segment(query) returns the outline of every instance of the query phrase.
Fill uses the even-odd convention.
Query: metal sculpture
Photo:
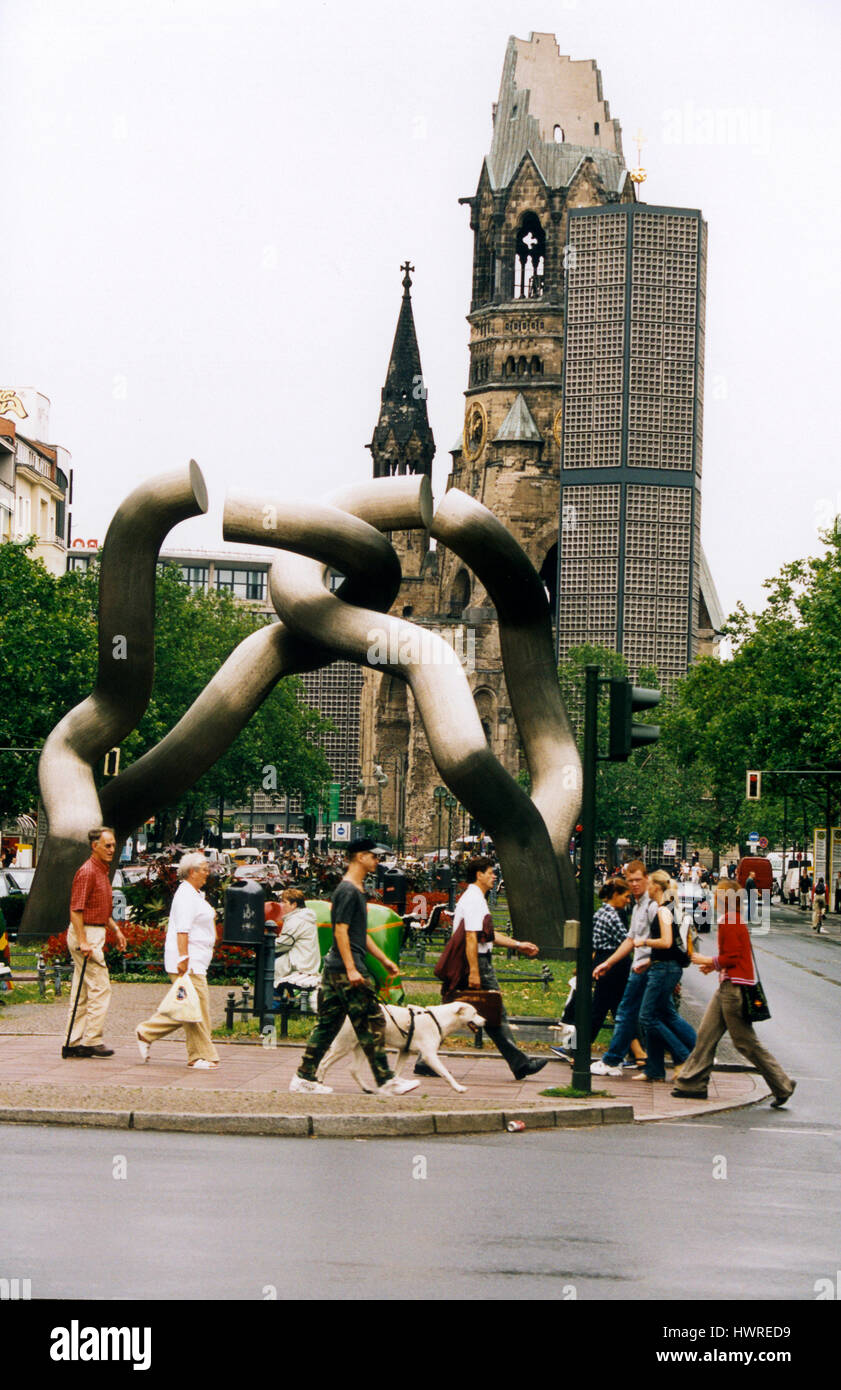
[[[189,473],[150,481],[121,506],[106,537],[100,581],[100,671],[94,693],[63,720],[46,742],[38,773],[50,824],[20,934],[39,935],[65,926],[71,877],[86,855],[88,826],[101,821],[113,824],[121,840],[160,805],[172,804],[221,756],[280,678],[345,657],[395,674],[410,683],[441,779],[493,837],[505,877],[514,927],[551,953],[560,946],[563,919],[574,912],[574,886],[567,848],[580,803],[580,761],[558,687],[547,599],[540,580],[520,546],[488,510],[456,489],[449,492],[433,517],[428,478],[415,476],[378,479],[336,493],[323,505],[230,494],[225,505],[224,536],[273,548],[269,592],[280,621],[254,633],[238,646],[171,733],[96,795],[91,765],[134,726],[149,701],[153,667],[154,561],[165,534],[176,521],[207,508],[201,475],[192,463]],[[498,610],[505,678],[532,779],[531,798],[504,769],[488,747],[465,673],[441,638],[388,612],[401,583],[399,560],[383,531],[428,529],[473,568]],[[115,680],[113,666],[115,637],[125,637],[124,666]],[[389,658],[371,657],[373,631],[382,635]],[[329,591],[329,569],[346,576],[338,593]],[[126,545],[127,517],[131,518],[131,554]]]

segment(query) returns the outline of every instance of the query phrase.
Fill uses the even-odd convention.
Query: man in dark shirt
[[[290,1083],[290,1091],[329,1094],[333,1089],[316,1081],[317,1068],[348,1017],[372,1069],[380,1095],[399,1095],[414,1089],[421,1083],[396,1079],[388,1065],[385,1050],[385,1021],[379,1006],[375,987],[366,965],[367,952],[378,959],[392,976],[399,973],[397,965],[386,956],[367,931],[367,906],[363,888],[365,877],[376,870],[377,860],[372,839],[357,839],[348,845],[348,869],[333,895],[331,912],[333,942],[324,961],[317,1025],[311,1035],[300,1066]]]

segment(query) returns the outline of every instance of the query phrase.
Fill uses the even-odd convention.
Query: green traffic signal
[[[661,701],[661,692],[657,690],[632,686],[629,680],[622,678],[612,678],[610,683],[609,743],[608,761],[626,761],[633,748],[656,742],[660,734],[660,726],[634,722],[633,716],[635,712],[653,707]]]

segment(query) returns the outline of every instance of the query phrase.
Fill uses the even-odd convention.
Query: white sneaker
[[[148,1062],[150,1053],[150,1044],[142,1039],[137,1031],[136,1035],[137,1043],[141,1058],[143,1063]]]
[[[192,1063],[188,1064],[192,1069],[199,1070],[210,1070],[215,1069],[218,1064],[217,1063],[203,1058],[200,1058]]]
[[[320,1094],[332,1094],[334,1089],[319,1082],[305,1079],[296,1074],[292,1078],[289,1084],[289,1092],[300,1092]]]
[[[602,1060],[597,1060],[591,1064],[590,1070],[592,1074],[619,1077],[623,1074],[621,1067],[611,1067]]]
[[[421,1085],[420,1081],[414,1080],[404,1080],[396,1077],[392,1077],[378,1088],[377,1094],[391,1096],[403,1095],[415,1089]]]

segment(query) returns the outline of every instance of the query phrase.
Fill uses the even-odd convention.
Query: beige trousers
[[[96,948],[88,957],[69,1045],[99,1046],[103,1044],[103,1030],[111,995],[110,977],[102,955],[106,934],[105,927],[85,926],[86,940]],[[85,956],[78,948],[78,940],[75,929],[71,923],[67,936],[68,947],[75,967],[71,985],[68,1023],[76,1000]]]
[[[701,1023],[694,1049],[683,1065],[677,1084],[682,1091],[705,1093],[714,1062],[716,1047],[725,1031],[729,1032],[734,1045],[760,1072],[777,1099],[788,1097],[793,1089],[792,1082],[776,1060],[762,1045],[752,1026],[744,1020],[742,1012],[743,1002],[741,988],[725,979],[710,1001]]]
[[[212,1041],[207,977],[190,972],[190,978],[197,991],[202,1011],[202,1020],[197,1023],[179,1023],[158,1012],[137,1027],[137,1033],[141,1040],[151,1044],[180,1028],[184,1029],[189,1065],[200,1059],[211,1061],[219,1061],[218,1053]],[[174,982],[180,977],[173,973],[169,978]]]

